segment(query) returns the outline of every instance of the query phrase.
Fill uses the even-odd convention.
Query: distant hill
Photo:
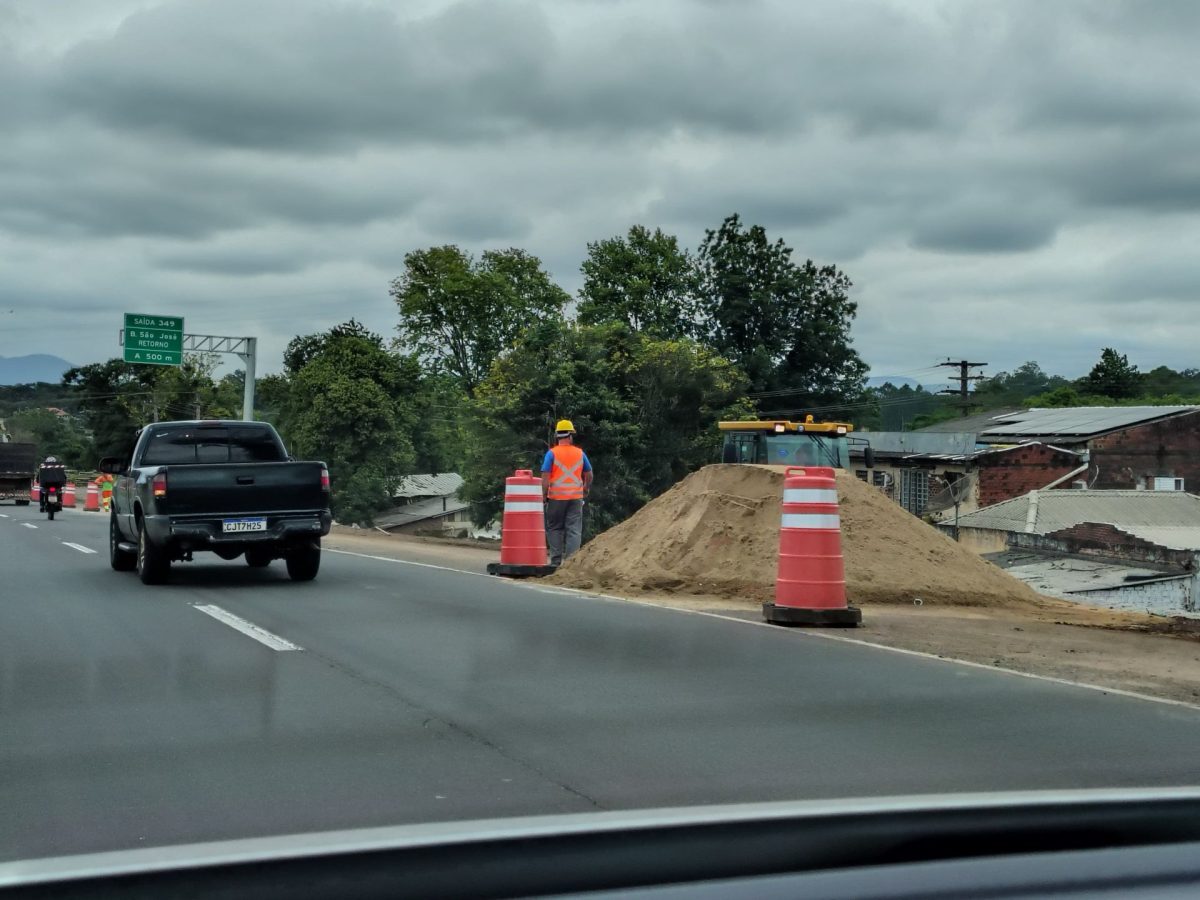
[[[73,364],[59,357],[45,354],[34,354],[17,357],[0,357],[0,385],[8,385],[40,382],[59,383],[65,371],[73,367]]]

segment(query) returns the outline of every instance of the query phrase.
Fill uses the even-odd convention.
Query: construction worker
[[[556,445],[546,452],[542,467],[542,482],[546,513],[546,531],[551,565],[557,566],[576,552],[581,545],[583,506],[593,478],[591,463],[582,449],[574,445],[575,429],[572,422],[564,419],[556,422]]]

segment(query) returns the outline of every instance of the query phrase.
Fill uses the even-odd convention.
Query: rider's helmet
[[[57,464],[57,459],[53,456],[48,456],[45,460],[45,464],[51,464],[49,465]]]

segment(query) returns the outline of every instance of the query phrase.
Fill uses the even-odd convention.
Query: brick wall
[[[1162,615],[1195,615],[1195,607],[1192,594],[1193,580],[1189,575],[1148,582],[1126,585],[1116,588],[1072,593],[1069,598],[1088,604],[1129,611],[1145,611]]]
[[[1078,456],[1053,449],[1045,444],[1031,444],[1011,450],[983,455],[977,459],[979,506],[984,507],[1023,495],[1033,490],[1040,489],[1082,465]]]
[[[1146,482],[1146,477],[1165,476],[1184,478],[1187,492],[1200,494],[1200,413],[1192,413],[1162,421],[1134,427],[1092,440],[1089,445],[1092,454],[1089,478],[1096,478],[1094,487],[1132,489]]]

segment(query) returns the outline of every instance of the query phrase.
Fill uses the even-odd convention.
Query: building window
[[[868,481],[868,470],[856,470],[855,474],[857,478],[865,482]]]
[[[929,501],[929,480],[928,475],[924,470],[902,469],[900,473],[900,505],[915,515],[919,515],[923,513]]]
[[[880,488],[886,488],[888,485],[888,473],[877,470],[876,469],[873,473],[873,485]]]

